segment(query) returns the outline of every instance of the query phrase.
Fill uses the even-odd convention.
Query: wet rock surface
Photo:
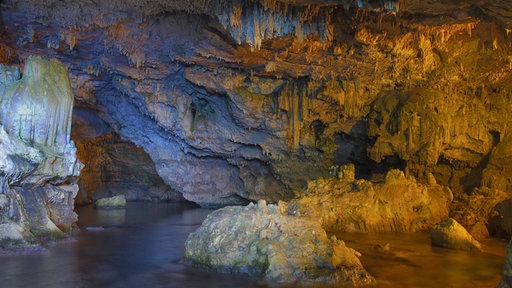
[[[382,182],[373,182],[366,180],[354,180],[354,166],[343,166],[337,178],[323,178],[310,182],[307,189],[301,194],[300,198],[291,200],[287,210],[292,214],[307,216],[319,218],[324,228],[330,230],[371,232],[376,231],[426,231],[434,224],[449,216],[449,206],[453,196],[449,188],[435,184],[427,185],[419,183],[412,177],[406,177],[400,170],[392,170],[388,172]]]
[[[71,117],[74,98],[73,97],[65,66],[56,60],[46,60],[40,57],[30,57],[25,64],[25,72],[21,79],[11,79],[4,83],[4,89],[0,97],[1,112],[0,139],[0,224],[2,228],[0,239],[2,247],[11,247],[38,244],[40,240],[54,239],[64,236],[72,230],[78,218],[74,211],[74,199],[77,194],[78,188],[76,181],[82,167],[76,156],[76,147],[70,139]],[[4,73],[8,73],[12,68],[0,66]],[[10,75],[20,75],[18,72]]]
[[[227,273],[247,273],[254,276],[277,282],[311,284],[319,282],[323,285],[366,285],[374,282],[373,278],[362,266],[358,258],[360,254],[356,251],[346,246],[344,242],[335,238],[328,238],[320,223],[314,219],[289,215],[286,211],[286,203],[282,202],[278,205],[268,205],[262,200],[256,205],[252,204],[242,207],[230,207],[222,208],[211,213],[199,228],[189,236],[186,242],[185,260],[190,263],[204,268]]]
[[[106,198],[101,198],[95,201],[94,206],[97,208],[125,208],[126,204],[126,199],[124,195],[119,195],[115,196]]]
[[[469,251],[476,250],[481,250],[481,244],[476,240],[467,232],[465,228],[452,218],[449,218],[445,220],[432,226],[430,233],[431,233],[431,237],[432,245],[452,249],[465,250]]]

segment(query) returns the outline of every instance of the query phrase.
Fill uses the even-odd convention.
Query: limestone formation
[[[453,198],[452,194],[449,188],[435,184],[431,185],[425,185],[417,182],[412,177],[407,178],[400,170],[392,170],[387,173],[384,181],[375,183],[367,180],[354,180],[353,175],[353,166],[341,168],[346,178],[322,178],[309,182],[308,188],[303,192],[299,198],[290,201],[288,211],[293,214],[319,218],[324,228],[330,230],[355,231],[427,231],[434,224],[449,216],[449,205]]]
[[[64,1],[9,0],[3,2],[0,59],[15,64],[34,53],[52,55],[63,61],[70,72],[77,105],[94,114],[109,129],[99,129],[93,121],[84,130],[112,131],[141,148],[148,154],[163,182],[186,199],[204,205],[240,204],[257,198],[274,202],[291,199],[312,180],[328,175],[330,166],[355,163],[357,179],[379,174],[396,167],[426,184],[431,180],[450,188],[458,200],[475,188],[508,189],[507,146],[510,123],[512,49],[510,45],[512,26],[509,1],[476,0],[439,2],[433,1],[229,1],[219,0],[197,1],[150,1],[139,6],[134,0],[96,3],[72,0]]]
[[[508,199],[506,200],[501,202],[496,205],[495,208],[496,213],[495,218],[502,231],[509,235],[512,235],[512,199]]]
[[[481,244],[476,240],[467,232],[465,228],[452,218],[449,218],[433,226],[431,230],[431,241],[433,246],[437,246],[445,248],[470,251],[475,250],[481,250]]]
[[[74,199],[77,194],[78,188],[76,181],[82,167],[76,156],[76,148],[69,137],[69,133],[73,99],[66,70],[63,65],[55,60],[49,61],[39,57],[33,57],[28,60],[25,67],[26,71],[23,78],[15,81],[11,79],[3,84],[5,88],[0,96],[1,111],[0,140],[0,222],[1,228],[0,239],[2,247],[10,247],[37,244],[41,240],[63,237],[73,229],[78,216],[74,213]],[[4,75],[13,69],[2,66]]]
[[[204,268],[227,273],[245,273],[275,282],[311,284],[319,282],[323,285],[361,285],[373,283],[374,279],[365,271],[358,258],[360,254],[356,251],[347,247],[344,242],[333,237],[329,239],[318,221],[305,217],[293,216],[286,213],[286,203],[282,202],[278,205],[268,205],[262,199],[257,205],[251,204],[244,207],[225,207],[211,213],[199,228],[194,232],[190,234],[186,242],[185,261]]]
[[[37,143],[53,149],[58,152],[64,152],[66,146],[70,141],[71,118],[74,100],[66,68],[62,63],[54,59],[49,61],[37,56],[27,58],[24,68],[23,78],[9,86],[2,95],[0,119],[8,133],[30,143]]]
[[[470,234],[476,239],[479,240],[485,239],[491,236],[501,236],[503,229],[501,223],[507,218],[500,214],[495,208],[506,211],[507,208],[503,209],[497,208],[505,205],[503,204],[499,204],[512,197],[510,193],[494,189],[486,188],[479,188],[472,191],[471,195],[464,195],[453,201],[450,211],[450,216],[467,229]]]
[[[118,196],[113,196],[111,197],[98,199],[93,205],[97,208],[124,208],[126,205],[126,199],[124,195],[116,195]]]
[[[504,191],[512,191],[512,180],[510,176],[512,173],[512,136],[509,134],[504,136],[502,140],[498,143],[490,153],[488,165],[485,168],[482,173],[482,184],[483,186]]]
[[[143,149],[128,141],[121,140],[114,132],[110,132],[90,139],[75,140],[77,145],[77,156],[85,166],[77,183],[81,187],[74,203],[81,205],[92,203],[98,199],[116,195],[124,195],[128,201],[178,201],[183,200],[181,194],[169,188],[158,175],[151,159]]]

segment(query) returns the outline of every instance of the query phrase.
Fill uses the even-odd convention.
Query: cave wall
[[[360,8],[350,0],[337,4],[289,4],[279,1],[234,2],[212,1],[182,1],[145,3],[139,8],[129,1],[103,3],[28,1],[5,1],[2,13],[3,29],[0,59],[4,62],[20,63],[30,54],[42,54],[61,59],[68,68],[77,106],[95,111],[112,131],[145,150],[153,162],[157,173],[168,187],[182,194],[185,199],[205,205],[230,204],[262,198],[272,201],[291,198],[311,180],[328,174],[330,166],[355,162],[358,175],[368,177],[391,168],[401,168],[423,180],[431,172],[440,184],[447,185],[459,193],[481,186],[508,189],[508,178],[499,167],[506,166],[508,135],[512,69],[511,20],[502,11],[507,2],[429,4],[418,1],[367,1]]]

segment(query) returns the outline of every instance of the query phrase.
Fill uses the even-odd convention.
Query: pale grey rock
[[[344,242],[333,237],[329,240],[319,221],[310,218],[293,216],[286,213],[286,203],[281,201],[279,205],[266,204],[262,199],[257,205],[251,204],[247,206],[228,207],[222,208],[211,213],[199,228],[194,232],[190,234],[186,242],[185,260],[190,263],[205,268],[228,273],[246,273],[272,281],[294,283],[310,283],[358,285],[373,283],[374,280],[363,267],[358,258],[360,254],[356,251],[346,246]]]
[[[124,208],[126,205],[126,200],[125,195],[119,195],[107,198],[102,198],[97,200],[94,205],[98,208]]]
[[[66,67],[60,62],[56,60],[46,60],[38,56],[27,57],[25,64],[23,77],[18,81],[8,86],[0,99],[1,106],[0,119],[8,133],[30,143],[37,143],[53,149],[58,152],[64,152],[70,140],[71,118],[74,100]]]
[[[75,226],[78,217],[74,211],[74,199],[77,195],[78,187],[75,183],[82,167],[76,156],[76,147],[69,138],[73,100],[66,69],[63,64],[55,60],[46,60],[40,57],[31,57],[26,62],[23,79],[13,81],[15,74],[0,95],[0,122],[0,206],[0,237],[1,241],[0,246],[9,248],[37,244],[41,240],[55,239],[66,236]],[[9,70],[4,65],[0,69]]]
[[[14,223],[4,223],[0,225],[0,247],[8,247],[6,248],[21,246],[26,246],[37,242],[34,237],[29,236],[27,232],[23,228],[18,225]]]
[[[437,246],[445,248],[460,250],[465,250],[469,251],[474,250],[481,250],[481,244],[476,240],[467,232],[465,228],[452,218],[449,218],[433,226],[431,230],[431,241],[433,246]]]

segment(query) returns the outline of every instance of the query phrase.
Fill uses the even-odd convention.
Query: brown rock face
[[[386,172],[391,168],[400,168],[425,183],[431,173],[439,184],[449,186],[457,196],[481,186],[497,189],[510,189],[506,164],[512,84],[512,59],[510,1],[444,1],[442,5],[434,1],[340,1],[253,1],[151,1],[141,7],[133,1],[109,1],[98,4],[80,1],[49,1],[22,0],[3,2],[0,59],[5,62],[20,62],[32,53],[56,56],[68,66],[77,106],[95,113],[106,129],[91,124],[82,128],[87,131],[114,132],[143,149],[150,157],[162,181],[185,198],[203,205],[232,204],[263,198],[273,202],[282,199],[290,199],[311,180],[328,175],[330,165],[355,164],[357,177]]]
[[[352,173],[344,173],[344,177],[339,178],[319,179],[309,183],[307,191],[298,199],[290,201],[288,209],[289,213],[309,216],[321,219],[323,227],[328,230],[347,231],[361,231],[365,232],[378,231],[426,231],[434,224],[446,218],[449,212],[449,205],[453,198],[452,194],[449,188],[434,184],[428,186],[418,183],[413,178],[406,178],[400,170],[391,170],[387,174],[383,182],[375,183],[365,180],[355,180]]]
[[[142,148],[138,147],[132,143],[121,139],[113,132],[108,133],[88,140],[77,142],[78,157],[85,166],[81,173],[81,176],[78,182],[80,189],[76,199],[78,205],[88,204],[102,198],[118,195],[125,195],[128,201],[178,201],[182,200],[181,194],[174,191],[167,186],[163,182],[156,172],[152,161]]]

